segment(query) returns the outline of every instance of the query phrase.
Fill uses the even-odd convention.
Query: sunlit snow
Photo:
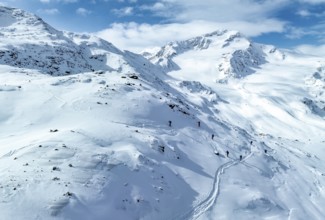
[[[20,10],[0,7],[0,219],[140,219],[144,220],[201,219],[325,219],[325,84],[325,59],[276,49],[272,46],[256,44],[234,31],[219,31],[182,42],[172,42],[154,53],[145,53],[146,57],[126,51],[122,51],[105,41],[93,36],[61,32],[54,29],[36,17]]]

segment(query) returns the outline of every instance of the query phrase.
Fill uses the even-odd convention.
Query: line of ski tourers
[[[168,123],[170,128],[172,125],[172,121],[169,120]],[[226,152],[226,156],[229,157],[230,152],[227,150]],[[198,127],[202,126],[201,125],[201,123],[199,120],[197,123]],[[241,154],[239,157],[240,162],[242,160],[243,158],[243,157]],[[212,141],[213,140],[215,136],[213,133],[211,136]],[[219,152],[215,152],[215,153],[218,157],[220,154]],[[253,141],[250,141],[251,146],[253,143]],[[267,153],[267,151],[265,148],[264,152]]]

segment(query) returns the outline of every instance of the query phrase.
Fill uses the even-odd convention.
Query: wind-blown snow
[[[324,219],[325,191],[325,118],[324,107],[325,59],[280,51],[271,46],[259,45],[249,41],[237,32],[229,31],[219,31],[186,41],[169,44],[153,56],[146,54],[151,62],[140,55],[120,50],[113,45],[94,36],[60,32],[55,30],[36,17],[20,10],[0,7],[0,62],[0,203],[0,219],[162,219]],[[52,63],[50,56],[63,58],[55,64],[58,69],[34,63]],[[63,57],[57,52],[57,48],[65,48]],[[67,67],[67,62],[75,62],[79,66]]]

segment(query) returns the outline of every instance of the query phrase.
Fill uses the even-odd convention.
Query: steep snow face
[[[305,97],[302,102],[314,113],[322,117],[325,117],[325,68],[324,64],[321,64],[311,76],[306,77],[306,78],[305,82],[308,88],[309,92],[310,98]]]
[[[216,32],[184,41],[171,42],[166,45],[156,52],[152,53],[153,52],[144,52],[143,55],[152,62],[157,65],[160,65],[168,71],[179,70],[179,66],[178,66],[172,61],[173,57],[174,57],[192,50],[201,50],[208,49],[212,43],[215,44],[221,43],[212,38],[216,38],[222,41],[228,42],[232,40],[237,36],[239,36],[239,32],[233,32],[229,34],[229,38],[227,38],[229,32],[225,31],[216,31]]]
[[[262,64],[266,62],[264,52],[260,46],[255,44],[250,43],[249,46],[243,49],[236,49],[233,53],[227,54],[223,54],[222,58],[223,62],[218,65],[219,77],[219,82],[226,82],[230,78],[242,78],[255,72],[255,69],[259,67]]]
[[[120,71],[124,68],[128,69],[131,73],[133,69],[130,66],[127,60],[131,53],[127,52],[122,52],[110,43],[93,36],[61,32],[56,30],[36,16],[23,11],[19,9],[0,7],[1,24],[0,27],[0,63],[23,68],[36,69],[51,75],[66,75],[83,72],[113,70]],[[143,64],[147,64],[147,67],[152,65],[142,58]]]
[[[100,38],[91,35],[83,34],[68,33],[64,33],[66,37],[70,39],[84,52],[85,56],[92,67],[96,71],[102,71],[109,70],[107,71],[127,72],[130,74],[137,72],[142,75],[146,78],[154,78],[156,74],[158,75],[162,75],[162,69],[154,65],[142,56],[128,51],[122,51],[117,48],[112,44]]]
[[[41,46],[57,46],[62,45],[68,47],[71,42],[66,38],[64,37],[62,32],[56,30],[49,25],[45,23],[42,19],[34,15],[19,9],[8,8],[0,6],[0,13],[1,19],[0,24],[1,38],[0,49],[7,49],[13,47],[23,47],[26,45],[32,45],[37,46],[38,43]]]
[[[223,39],[225,38],[224,34],[228,31],[217,31],[210,34],[209,34],[190,39],[185,41],[173,42],[168,43],[167,45],[163,47],[158,51],[154,53],[144,52],[143,55],[155,64],[157,64],[163,67],[168,71],[177,70],[180,68],[172,62],[172,58],[188,51],[193,50],[201,50],[209,48],[209,47],[213,42],[211,38],[212,37],[219,37]],[[234,36],[238,35],[238,33],[233,33],[235,34],[227,40],[231,40]]]
[[[85,58],[84,51],[63,35],[63,33],[54,29],[37,16],[30,14],[19,9],[0,7],[0,16],[6,18],[3,23],[1,19],[0,32],[0,63],[19,67],[42,70],[42,71],[52,75],[59,75],[89,71],[93,68]]]
[[[158,51],[154,53],[144,52],[143,55],[153,63],[161,66],[172,75],[182,72],[189,74],[201,72],[207,73],[210,75],[206,78],[214,79],[219,82],[226,82],[232,78],[242,78],[255,72],[256,69],[261,65],[267,62],[267,56],[271,55],[274,57],[278,56],[278,52],[275,48],[252,43],[237,32],[224,30],[225,31],[218,31],[198,37],[183,41],[177,42],[172,42],[163,47]]]
[[[42,19],[32,14],[26,12],[20,9],[9,8],[0,6],[0,15],[1,17],[0,26],[3,37],[8,37],[9,43],[11,42],[15,44],[20,44],[37,42],[41,40],[50,44],[62,43],[62,32],[57,31],[49,25],[45,23]],[[3,43],[8,43],[6,42],[0,42]]]

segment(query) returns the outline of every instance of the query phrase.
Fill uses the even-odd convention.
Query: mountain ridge
[[[23,11],[19,9],[7,8],[1,7],[1,16],[13,18],[9,26],[3,27],[0,26],[0,30],[2,34],[0,37],[1,42],[8,42],[0,44],[0,63],[25,68],[35,68],[48,74],[56,76],[74,74],[82,72],[86,72],[103,71],[117,69],[126,68],[124,58],[128,54],[120,50],[110,43],[97,37],[84,34],[77,34],[58,31],[46,23],[40,18],[32,14]],[[143,61],[148,65],[151,65],[148,61]],[[111,60],[116,60],[112,63],[108,62]]]
[[[141,53],[153,63],[162,67],[168,72],[180,70],[181,68],[175,63],[174,58],[188,52],[193,51],[201,51],[208,50],[223,51],[221,55],[211,55],[216,57],[213,62],[217,63],[214,68],[216,81],[223,83],[233,78],[238,79],[242,78],[255,72],[258,67],[268,61],[266,57],[275,54],[278,56],[279,52],[284,60],[285,55],[272,46],[256,44],[252,42],[236,31],[221,30],[223,31],[217,31],[182,41],[171,42],[155,52],[151,53],[147,52]],[[218,54],[218,51],[213,53]],[[211,63],[206,65],[212,65]]]

